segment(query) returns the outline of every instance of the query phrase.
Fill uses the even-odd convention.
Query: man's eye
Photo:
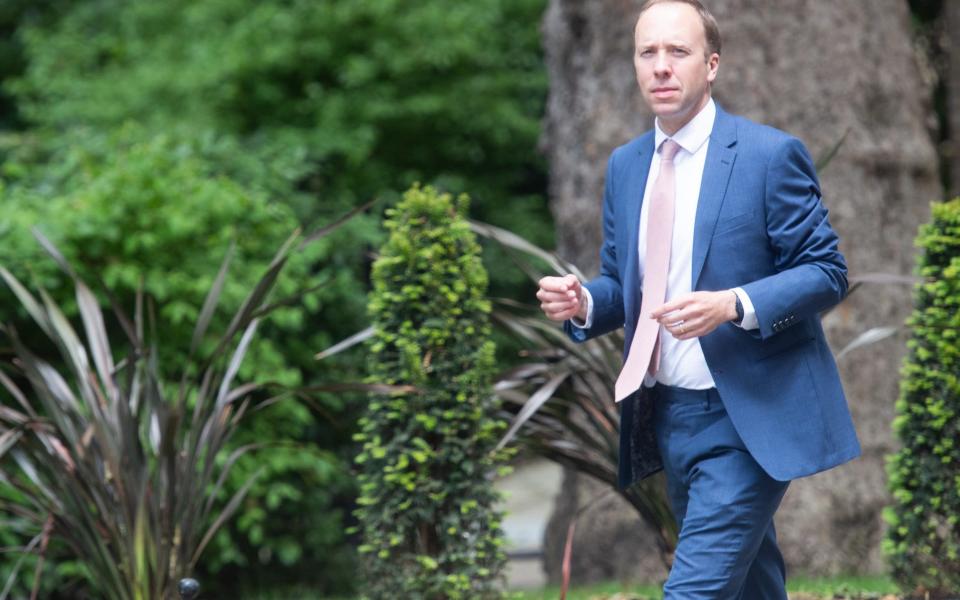
[[[640,56],[644,58],[649,58],[653,56],[654,52],[651,50],[645,50],[641,51]]]
[[[680,57],[685,56],[689,54],[687,50],[685,49],[680,48],[676,48],[672,50],[672,55]]]

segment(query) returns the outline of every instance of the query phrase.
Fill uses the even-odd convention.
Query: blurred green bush
[[[82,0],[52,24],[24,27],[21,32],[27,58],[26,74],[10,86],[18,98],[20,111],[33,124],[61,131],[81,125],[104,131],[131,120],[153,129],[210,130],[242,136],[245,145],[280,153],[296,147],[308,167],[297,182],[311,197],[302,211],[335,213],[331,204],[352,204],[388,190],[405,189],[413,181],[434,182],[455,192],[470,190],[476,219],[517,226],[522,234],[550,235],[543,198],[544,165],[535,151],[547,84],[539,44],[539,22],[546,0],[480,0],[475,2],[375,0],[171,0],[161,3],[144,0]]]

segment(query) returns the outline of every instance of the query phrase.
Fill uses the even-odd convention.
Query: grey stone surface
[[[503,494],[503,501],[499,508],[504,511],[503,527],[509,560],[506,575],[508,589],[525,589],[542,587],[546,582],[542,553],[547,524],[561,488],[562,469],[554,463],[541,459],[523,461],[516,465],[512,473],[497,480],[495,484],[497,490]]]
[[[606,485],[588,476],[565,469],[562,493],[558,496],[556,509],[547,527],[544,542],[544,567],[549,581],[560,581],[563,555],[571,515],[577,515],[571,555],[571,585],[600,581],[628,581],[659,582],[665,580],[667,572],[666,565],[656,550],[652,531],[638,519],[634,508]]]
[[[929,215],[929,202],[941,199],[937,160],[929,132],[932,113],[929,84],[922,78],[911,39],[907,4],[902,0],[789,0],[713,0],[708,3],[719,21],[725,42],[715,97],[726,109],[791,132],[804,140],[815,158],[823,156],[846,133],[845,143],[821,176],[824,198],[854,278],[872,272],[911,273],[917,227]],[[551,87],[543,148],[549,157],[551,205],[558,226],[558,252],[588,272],[596,272],[602,183],[606,159],[611,149],[652,126],[651,116],[642,106],[631,65],[632,29],[641,0],[551,0],[543,25]],[[784,551],[791,570],[814,573],[882,571],[880,511],[887,499],[882,458],[895,447],[890,430],[904,339],[903,335],[851,352],[839,365],[864,451],[863,458],[831,472],[793,483],[779,515],[778,525]],[[909,287],[872,285],[857,291],[824,321],[830,340],[837,349],[870,327],[901,324],[911,308]],[[578,546],[599,548],[589,554],[602,564],[583,569],[600,577],[644,576],[639,567],[611,566],[622,554],[602,551],[612,543],[610,530],[599,525],[585,530]],[[564,531],[573,507],[561,506],[548,533],[547,554],[555,553],[556,531]],[[640,565],[650,551],[639,532],[628,554]],[[577,495],[577,477],[567,477],[565,496]],[[607,510],[619,516],[625,509],[612,506]]]

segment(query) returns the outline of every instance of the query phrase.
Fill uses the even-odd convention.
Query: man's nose
[[[671,69],[671,65],[665,52],[661,51],[656,54],[654,62],[654,71],[657,76],[665,76],[669,74]]]

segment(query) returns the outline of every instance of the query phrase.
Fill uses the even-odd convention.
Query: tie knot
[[[668,138],[662,143],[660,151],[662,161],[672,161],[681,148],[679,144],[673,140]]]

